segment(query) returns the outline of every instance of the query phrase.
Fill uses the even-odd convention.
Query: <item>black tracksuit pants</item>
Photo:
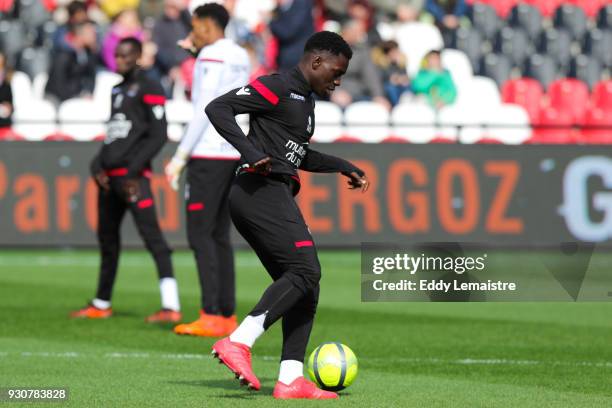
[[[275,178],[254,174],[245,173],[237,176],[230,193],[230,210],[234,225],[255,251],[264,266],[274,281],[266,290],[257,304],[249,314],[255,316],[266,314],[264,325],[266,329],[282,317],[283,347],[281,360],[294,360],[303,361],[317,306],[319,293],[320,265],[314,243],[300,211],[292,195],[290,185]]]
[[[117,271],[121,243],[120,238],[120,228],[126,210],[130,211],[139,233],[155,262],[159,278],[173,277],[173,271],[171,259],[171,250],[162,234],[157,217],[149,180],[146,176],[140,177],[140,197],[137,202],[131,203],[126,200],[123,190],[123,182],[126,178],[122,176],[110,176],[110,191],[105,192],[100,187],[98,197],[98,229],[97,233],[101,256],[101,263],[98,287],[96,296],[98,299],[110,301]]]
[[[187,165],[186,205],[188,242],[195,255],[201,289],[201,307],[207,314],[222,315],[228,317],[235,313],[235,281],[234,256],[230,238],[231,221],[228,204],[228,197],[237,164],[236,160],[191,159]]]

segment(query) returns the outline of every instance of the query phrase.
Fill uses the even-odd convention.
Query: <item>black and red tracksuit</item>
[[[100,187],[98,197],[98,226],[97,233],[101,255],[100,275],[96,298],[103,300],[110,300],[117,270],[120,248],[120,226],[126,211],[130,211],[140,235],[154,259],[160,279],[174,276],[171,260],[171,251],[160,229],[150,186],[151,162],[167,141],[167,126],[164,109],[165,99],[163,90],[160,84],[145,77],[141,71],[137,70],[125,76],[123,81],[112,89],[112,109],[106,137],[103,146],[92,162],[91,167],[92,176],[104,171],[109,178],[110,189],[106,192]],[[132,201],[128,198],[124,189],[124,182],[129,179],[138,180],[140,193],[136,200]]]
[[[230,193],[230,208],[232,219],[238,230],[255,251],[274,282],[268,287],[250,315],[255,316],[266,313],[264,325],[266,329],[279,318],[283,318],[283,345],[282,360],[303,360],[317,305],[319,292],[320,266],[314,242],[294,198],[299,190],[298,169],[314,172],[364,173],[346,160],[312,150],[308,147],[315,127],[314,107],[315,103],[311,88],[298,67],[287,72],[261,77],[246,86],[232,91],[212,101],[206,108],[206,112],[215,129],[241,153],[241,166]],[[271,157],[272,169],[268,175],[255,174],[249,166],[266,157]],[[250,129],[246,138],[235,120],[236,114],[250,113]]]

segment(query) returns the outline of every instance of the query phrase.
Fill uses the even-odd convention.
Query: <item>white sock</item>
[[[175,311],[180,311],[180,305],[179,300],[177,283],[175,278],[163,278],[159,281],[162,309],[169,309]]]
[[[244,344],[251,348],[259,336],[262,335],[265,330],[263,325],[266,317],[266,313],[256,316],[247,315],[243,321],[230,336],[230,341]]]
[[[99,309],[107,309],[111,307],[111,302],[109,301],[104,300],[96,298],[94,298],[91,303],[92,303],[93,306]]]
[[[283,360],[280,364],[280,368],[278,380],[284,384],[289,385],[296,379],[303,376],[303,362],[295,360]]]

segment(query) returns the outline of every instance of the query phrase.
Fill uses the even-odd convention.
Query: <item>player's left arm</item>
[[[361,188],[364,193],[369,187],[370,183],[365,174],[365,172],[347,160],[320,152],[312,149],[308,149],[307,153],[299,168],[305,171],[323,173],[340,173],[349,178],[348,184],[351,189]]]
[[[160,84],[155,82],[151,82],[144,86],[141,95],[141,103],[143,104],[146,114],[146,120],[148,123],[148,133],[140,144],[131,162],[128,167],[128,173],[127,178],[137,178],[144,169],[147,164],[157,155],[167,141],[167,123],[165,113],[165,96],[162,88]]]

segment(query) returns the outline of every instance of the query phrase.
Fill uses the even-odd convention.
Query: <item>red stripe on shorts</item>
[[[143,209],[153,206],[153,199],[149,198],[150,199],[144,199],[138,202],[137,204],[138,208]]]
[[[304,241],[296,241],[295,244],[296,248],[307,247],[311,247],[314,245],[312,240],[306,240]]]
[[[190,211],[194,211],[203,210],[204,208],[204,203],[200,202],[196,202],[198,203],[190,203],[187,208],[189,212]]]

